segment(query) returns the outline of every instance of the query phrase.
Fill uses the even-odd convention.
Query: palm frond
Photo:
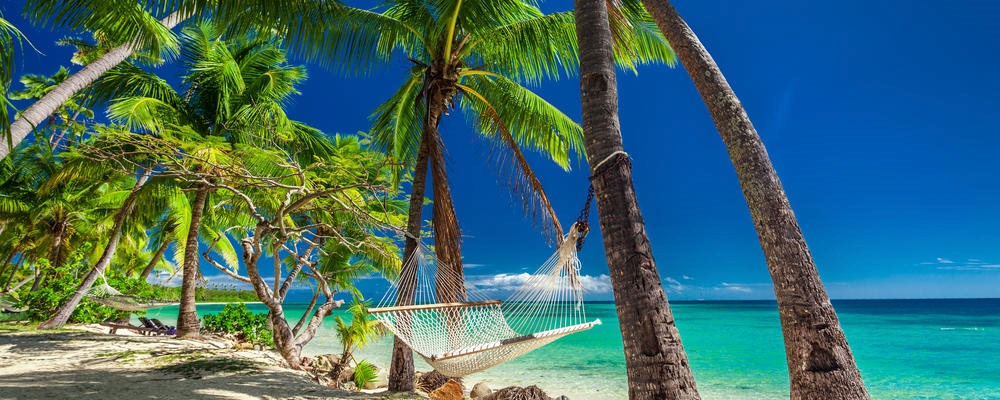
[[[475,122],[479,133],[488,137],[497,132],[500,128],[492,118],[475,117],[481,113],[495,114],[518,145],[526,149],[544,154],[563,168],[569,171],[571,158],[574,154],[579,161],[584,155],[582,129],[579,125],[552,105],[534,93],[513,81],[504,77],[480,75],[467,75],[464,81],[466,86],[472,91],[468,94],[479,93],[481,99],[474,95],[462,97],[461,107],[467,110],[470,117],[477,118]]]
[[[369,133],[372,138],[372,148],[388,155],[403,168],[409,170],[416,159],[421,136],[424,117],[426,111],[421,98],[421,90],[424,77],[422,68],[415,67],[400,89],[389,99],[378,107],[370,117],[373,122]]]
[[[572,12],[561,12],[520,21],[494,28],[476,35],[466,50],[489,63],[485,68],[517,81],[537,85],[544,79],[558,79],[564,76],[575,76],[579,71],[579,59],[574,16]]]
[[[168,58],[177,54],[179,44],[175,35],[161,23],[157,17],[147,12],[143,4],[128,0],[81,0],[69,2],[58,0],[38,0],[25,5],[24,13],[29,19],[43,26],[49,25],[77,30],[91,31],[107,42],[117,45],[132,43],[139,49],[146,49],[161,58]]]

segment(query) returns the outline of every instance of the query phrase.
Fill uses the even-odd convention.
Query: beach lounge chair
[[[106,321],[100,324],[109,328],[109,334],[116,334],[119,329],[124,329],[133,331],[139,333],[143,335],[150,335],[154,333],[158,333],[158,330],[141,327],[132,325],[126,321],[111,320],[113,321]]]
[[[168,335],[168,329],[162,323],[159,325],[156,324],[149,319],[144,317],[139,317],[138,319],[142,324],[144,328],[149,329],[153,333],[164,335]]]
[[[157,319],[149,319],[153,324],[167,335],[176,335],[176,329],[174,326],[170,326],[165,324],[161,321]]]

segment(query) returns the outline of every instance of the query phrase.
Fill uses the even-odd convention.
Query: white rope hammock
[[[481,289],[464,284],[462,279],[452,268],[438,265],[422,243],[413,256],[404,263],[404,277],[408,271],[416,272],[416,283],[400,288],[397,280],[376,307],[368,312],[423,358],[431,366],[446,376],[462,376],[487,369],[527,353],[569,334],[592,328],[601,320],[587,321],[582,298],[583,289],[578,278],[580,263],[576,251],[577,227],[575,223],[557,251],[504,302],[497,300],[485,300],[489,287]],[[398,293],[414,293],[414,302],[397,302]],[[460,301],[439,302],[439,297],[453,298],[455,293],[460,296]],[[506,276],[518,279],[523,276]]]
[[[87,298],[100,304],[105,306],[124,311],[143,311],[154,308],[158,308],[178,304],[179,302],[170,300],[152,299],[144,299],[133,296],[125,295],[108,284],[103,274],[101,274],[102,283],[93,285],[86,295]]]

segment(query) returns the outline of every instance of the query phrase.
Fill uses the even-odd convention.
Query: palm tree
[[[2,14],[0,14],[0,96],[2,103],[0,107],[0,131],[5,141],[9,130],[8,122],[10,118],[8,104],[6,98],[7,92],[14,76],[16,54],[15,50],[25,36],[14,26],[2,18]]]
[[[364,348],[386,333],[384,328],[375,320],[368,317],[368,306],[365,302],[355,300],[348,310],[352,318],[350,324],[344,322],[340,316],[335,316],[335,330],[343,348],[342,354],[338,363],[330,373],[333,378],[337,380],[353,358],[353,352]]]
[[[536,218],[554,241],[561,240],[562,229],[540,183],[524,157],[523,149],[540,152],[564,168],[569,168],[573,154],[580,153],[582,144],[580,127],[560,111],[522,85],[575,73],[577,65],[575,28],[572,12],[543,15],[530,0],[477,1],[409,0],[392,3],[380,14],[352,9],[354,25],[372,24],[370,31],[382,40],[368,40],[377,44],[375,52],[386,59],[393,51],[400,50],[414,63],[407,78],[398,91],[375,111],[372,131],[377,145],[413,172],[408,229],[404,258],[413,256],[419,234],[427,171],[431,172],[434,238],[438,263],[454,269],[453,274],[438,274],[438,280],[449,276],[462,277],[459,225],[453,208],[445,161],[444,141],[437,127],[449,108],[459,108],[472,119],[479,137],[493,145],[502,155],[498,157],[499,169],[510,175],[513,191],[522,201],[528,213]],[[635,20],[634,28],[620,31],[619,61],[629,68],[641,63],[669,60],[673,56],[647,16],[647,20]],[[394,351],[390,382],[390,390],[412,390],[412,355],[398,339]],[[442,292],[438,293],[438,301],[454,301],[464,298],[464,293]],[[397,298],[400,305],[412,303],[411,295],[403,293]],[[438,287],[462,287],[461,284],[438,282]],[[413,279],[411,271],[404,271],[402,279]]]
[[[616,308],[623,338],[630,399],[700,399],[657,269],[638,205],[630,173],[631,166],[622,146],[618,114],[617,84],[613,61],[613,44],[606,2],[602,0],[575,0],[577,31],[580,45],[581,95],[584,136],[599,215],[601,231],[609,267]]]
[[[59,328],[67,322],[76,307],[99,277],[110,264],[122,235],[123,227],[126,217],[132,213],[142,188],[148,181],[153,171],[146,169],[141,175],[132,188],[114,217],[111,235],[99,259],[78,288],[70,298],[59,307],[51,318],[39,325],[38,329],[46,329]]]
[[[103,84],[115,86],[117,82],[141,82],[141,94],[116,100],[111,106],[109,114],[134,129],[151,132],[163,138],[176,142],[192,163],[186,167],[198,172],[211,174],[211,168],[238,161],[230,150],[236,145],[254,145],[260,148],[275,148],[292,144],[304,150],[296,153],[298,157],[309,161],[315,156],[324,157],[330,149],[327,143],[318,139],[322,133],[289,119],[283,109],[286,99],[297,92],[294,86],[305,79],[305,70],[301,67],[287,65],[285,54],[277,46],[277,39],[261,35],[254,39],[221,40],[222,30],[212,24],[205,22],[182,29],[182,62],[189,72],[183,79],[188,91],[182,95],[151,74],[132,68],[119,68],[101,80]],[[196,179],[185,184],[194,192],[190,204],[191,213],[184,245],[182,294],[177,336],[198,336],[199,326],[195,306],[194,289],[199,267],[198,239],[204,217],[216,211],[211,200],[214,185],[211,180]]]
[[[865,399],[869,397],[847,341],[823,284],[788,199],[761,140],[742,105],[711,56],[668,0],[643,0],[662,31],[672,44],[703,100],[728,150],[756,228],[773,282],[784,337],[792,399],[836,398],[841,399]]]
[[[67,3],[54,1],[35,1],[26,5],[26,14],[35,21],[44,21],[51,17],[55,19],[54,24],[87,29],[112,42],[121,44],[111,49],[76,73],[68,77],[43,97],[24,110],[9,127],[10,141],[0,142],[0,158],[7,156],[13,148],[69,99],[94,82],[102,75],[131,56],[139,49],[149,50],[152,54],[166,56],[176,51],[176,40],[170,30],[191,14],[185,13],[174,13],[160,21],[144,10],[141,4],[106,0]],[[7,122],[6,118],[3,122],[5,129]]]

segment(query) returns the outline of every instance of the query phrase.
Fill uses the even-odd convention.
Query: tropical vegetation
[[[41,1],[27,3],[24,13],[32,23],[69,29],[94,39],[65,38],[79,50],[71,61],[84,67],[73,74],[66,68],[20,76],[21,90],[13,90],[17,61],[27,39],[0,14],[0,134],[0,292],[15,294],[44,328],[125,316],[89,300],[99,282],[138,297],[165,297],[170,290],[179,290],[178,336],[198,337],[201,327],[195,306],[203,265],[249,286],[270,313],[254,316],[236,305],[204,320],[206,330],[239,331],[253,342],[273,344],[291,366],[300,367],[302,349],[341,301],[334,299],[338,291],[364,298],[355,282],[371,273],[405,281],[416,279],[400,260],[414,254],[423,226],[423,210],[428,196],[432,201],[431,227],[439,264],[462,276],[461,232],[449,185],[446,145],[457,139],[440,129],[445,115],[459,110],[472,124],[474,135],[493,149],[491,160],[510,192],[551,241],[561,241],[562,227],[525,153],[535,152],[567,171],[580,158],[589,162],[622,331],[632,398],[699,398],[647,239],[617,121],[616,67],[631,70],[648,63],[674,63],[674,49],[702,96],[732,158],[772,276],[785,339],[792,398],[868,398],[864,385],[790,206],[759,136],[717,65],[668,0],[577,0],[574,11],[544,14],[533,0],[393,0],[365,10],[335,1],[280,0],[249,3],[235,0]],[[307,77],[305,67],[289,62],[289,53],[350,76],[405,59],[409,64],[397,90],[370,114],[370,132],[350,136],[331,135],[289,117],[287,106]],[[582,126],[533,91],[547,80],[581,75]],[[380,333],[358,301],[350,307],[352,323],[334,319],[345,352],[341,362]],[[412,353],[397,339],[394,349],[390,389],[413,389]],[[293,285],[313,288],[307,312],[294,324],[285,319],[284,306]],[[156,271],[180,277],[181,289],[152,288],[146,281]],[[183,70],[179,80],[155,74],[164,62]],[[449,292],[439,301],[464,301],[465,293]],[[32,103],[16,113],[13,101]],[[358,363],[359,386],[368,378]],[[608,210],[630,211],[616,218]],[[414,301],[402,295],[399,306]]]

